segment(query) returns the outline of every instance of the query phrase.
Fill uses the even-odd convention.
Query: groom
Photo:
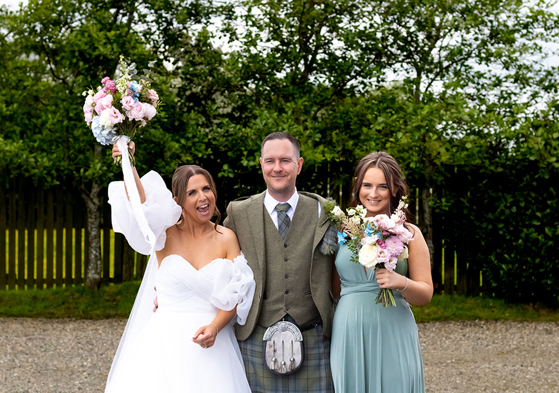
[[[250,386],[253,393],[288,392],[334,392],[330,368],[330,339],[333,307],[330,289],[333,260],[331,255],[323,255],[320,251],[324,236],[329,226],[321,207],[322,198],[318,195],[296,191],[296,179],[302,168],[303,159],[300,155],[300,145],[296,138],[286,133],[278,132],[267,135],[262,143],[260,163],[267,188],[265,192],[231,202],[227,208],[227,217],[223,224],[235,232],[247,260],[254,273],[256,288],[254,299],[246,324],[237,328],[236,332]],[[271,373],[264,365],[263,352],[263,336],[266,329],[282,319],[296,324],[302,332],[305,354],[301,370],[288,376],[282,376]]]

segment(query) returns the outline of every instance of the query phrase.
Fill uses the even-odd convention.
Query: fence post
[[[134,271],[134,263],[135,251],[129,246],[128,242],[124,238],[123,243],[123,249],[122,272],[122,281],[129,281],[133,279]]]
[[[87,211],[85,215],[83,222],[84,220],[84,275],[83,282],[85,283],[87,279],[87,275],[89,263],[90,263],[89,258],[89,231],[87,223]]]
[[[1,236],[0,243],[0,290],[5,290],[7,281],[6,272],[6,215],[6,189],[5,184],[7,175],[5,169],[0,172],[0,180],[2,187],[0,187],[0,232]]]
[[[74,206],[74,221],[73,225],[75,233],[74,263],[75,268],[74,269],[75,273],[74,278],[74,285],[81,285],[85,282],[82,277],[82,265],[83,261],[82,254],[82,241],[83,217],[78,207]]]
[[[468,273],[467,264],[467,255],[463,247],[459,246],[456,250],[456,257],[457,279],[457,283],[456,287],[457,293],[463,295],[467,295],[467,277]]]
[[[467,281],[468,295],[479,297],[481,288],[480,287],[480,271],[476,260],[472,259],[470,254],[468,270],[467,275]]]
[[[9,241],[8,248],[9,246],[8,265],[8,288],[12,290],[15,289],[16,277],[16,240],[15,242],[16,234],[16,195],[14,191],[15,189],[15,180],[11,178],[10,183],[11,185],[10,190],[11,190],[9,198]]]
[[[140,280],[143,278],[147,263],[147,256],[139,253],[136,253],[136,272],[135,279]]]
[[[72,206],[70,201],[66,201],[65,204],[65,245],[65,285],[68,286],[73,284],[73,268],[74,264],[73,251],[73,227]]]
[[[63,280],[64,272],[63,268],[64,244],[63,230],[64,228],[64,207],[61,189],[57,187],[56,194],[56,219],[55,223],[56,237],[56,268],[55,283],[57,288],[63,286]]]
[[[118,283],[122,282],[122,275],[123,253],[123,243],[126,241],[123,235],[119,233],[115,233],[114,238],[115,238],[114,261],[114,278],[113,282]]]
[[[442,237],[442,227],[441,223],[443,222],[444,218],[442,214],[438,216],[433,215],[433,232],[434,254],[432,257],[433,262],[432,271],[431,271],[434,288],[434,292],[438,293],[442,292],[443,288],[442,283],[442,250],[443,246]]]
[[[107,203],[102,205],[103,215],[102,214],[103,219],[102,227],[103,233],[103,249],[102,251],[103,255],[103,259],[102,276],[105,283],[110,283],[110,273],[111,247],[110,241],[111,239],[111,213]]]
[[[444,294],[450,294],[454,293],[454,271],[455,253],[455,249],[453,245],[449,243],[445,245],[444,254]]]
[[[46,285],[47,288],[52,288],[54,283],[54,198],[52,189],[49,189],[47,195],[47,213],[46,226],[47,244]]]
[[[17,218],[18,245],[17,262],[18,266],[17,273],[17,284],[18,290],[25,290],[25,269],[26,265],[25,254],[26,249],[25,244],[25,207],[24,194],[23,179],[19,179],[17,189],[18,189]]]
[[[27,245],[27,289],[33,289],[35,284],[35,272],[36,268],[35,253],[35,215],[36,201],[35,194],[31,188],[32,187],[26,187],[27,192],[25,194],[26,196],[27,212]]]
[[[37,254],[37,265],[36,269],[37,273],[36,282],[36,289],[43,289],[44,281],[44,234],[45,214],[44,191],[42,187],[40,187],[37,194]]]

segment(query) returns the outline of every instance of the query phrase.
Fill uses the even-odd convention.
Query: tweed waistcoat
[[[310,279],[313,245],[315,233],[307,229],[316,227],[318,217],[317,200],[301,195],[285,240],[281,236],[269,215],[265,213],[264,222],[264,239],[267,251],[267,263],[266,288],[258,324],[265,327],[270,326],[280,320],[287,314],[294,318],[298,325],[302,325],[320,316],[311,294]]]

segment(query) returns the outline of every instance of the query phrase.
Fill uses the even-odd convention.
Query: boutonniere
[[[325,213],[326,217],[319,226],[321,227],[328,223],[329,226],[324,235],[321,242],[320,247],[320,252],[324,255],[334,255],[338,249],[337,226],[336,222],[333,222],[330,216],[329,211],[332,207],[332,205],[335,206],[335,202],[329,198],[322,203],[322,208]]]

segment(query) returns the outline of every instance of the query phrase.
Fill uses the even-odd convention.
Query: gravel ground
[[[476,322],[443,322],[420,324],[419,330],[425,369],[426,388],[428,393],[459,392],[499,392],[524,393],[531,392],[559,393],[559,323]],[[0,393],[103,392],[106,378],[126,320],[105,320],[97,321],[0,318]]]

